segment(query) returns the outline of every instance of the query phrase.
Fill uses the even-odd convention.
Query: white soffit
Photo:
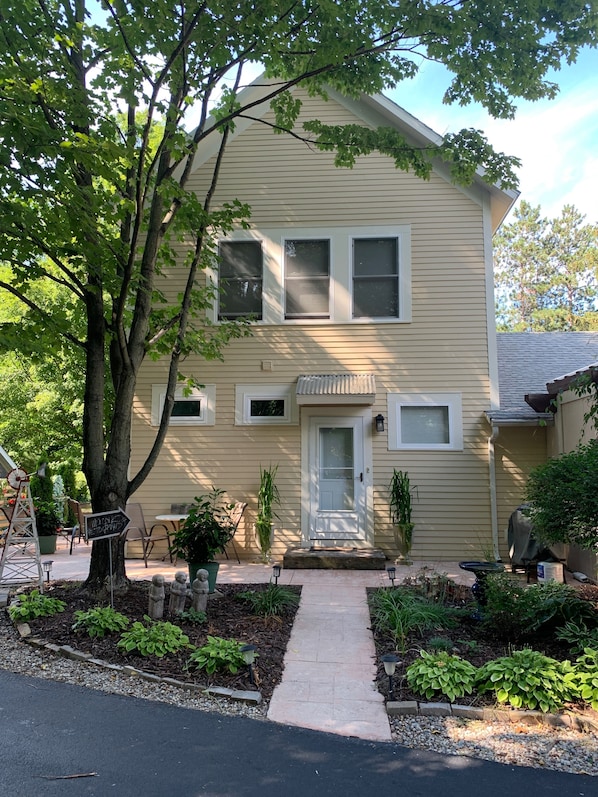
[[[374,375],[367,373],[355,374],[344,373],[340,374],[323,374],[299,375],[296,392],[298,405],[370,405],[374,403],[376,391]]]

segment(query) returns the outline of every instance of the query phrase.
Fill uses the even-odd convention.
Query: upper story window
[[[399,243],[397,237],[366,237],[368,238],[353,238],[353,318],[399,318]]]
[[[234,231],[228,239],[219,243],[220,265],[207,273],[219,290],[220,302],[207,316],[213,321],[251,316],[264,324],[332,324],[407,323],[411,321],[411,230],[409,225],[379,225],[359,226],[353,225],[331,227],[285,227]]]
[[[330,317],[330,241],[326,239],[313,240],[285,239],[284,245],[285,319],[292,319],[326,319]]]
[[[229,320],[251,315],[258,320],[262,320],[262,299],[263,259],[261,241],[221,241],[219,247],[219,285],[220,289],[219,308],[219,319],[225,319]]]
[[[390,393],[388,397],[389,429],[389,449],[394,450],[406,449],[415,450],[463,450],[462,410],[461,393],[434,393],[428,394]]]

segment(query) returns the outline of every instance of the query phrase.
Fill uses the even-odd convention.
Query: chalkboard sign
[[[127,527],[131,520],[121,508],[116,510],[94,514],[88,514],[84,515],[85,521],[85,535],[87,540],[101,539],[108,538],[120,535]]]

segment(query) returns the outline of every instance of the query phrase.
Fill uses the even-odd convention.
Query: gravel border
[[[561,725],[555,726],[544,716],[540,722],[536,712],[493,711],[493,716],[482,713],[481,718],[471,719],[466,715],[473,710],[466,706],[465,716],[455,716],[455,707],[448,704],[402,704],[403,713],[398,713],[401,704],[387,704],[393,742],[411,748],[425,749],[444,754],[465,756],[489,760],[513,766],[524,766],[555,770],[569,773],[598,776],[598,725],[591,719],[574,728]],[[97,660],[68,646],[58,646],[28,635],[27,624],[16,628],[5,613],[0,622],[0,668],[24,675],[64,682],[111,693],[168,703],[179,707],[266,720],[268,705],[257,692],[235,692],[229,689],[209,689],[203,686],[191,687],[171,679],[161,679],[130,667],[121,667]],[[508,716],[509,721],[499,721],[498,714]]]

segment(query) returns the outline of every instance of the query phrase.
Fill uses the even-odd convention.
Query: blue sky
[[[558,217],[564,204],[573,204],[585,215],[587,223],[598,223],[598,50],[584,49],[575,64],[567,66],[549,78],[561,86],[557,99],[532,102],[519,101],[515,121],[493,120],[478,104],[464,107],[443,105],[442,96],[451,79],[442,67],[427,63],[423,64],[416,79],[404,83],[387,96],[438,133],[454,132],[465,127],[473,127],[483,131],[495,149],[520,158],[523,164],[518,171],[521,198],[541,207],[543,216]],[[514,219],[512,212],[506,221]]]

